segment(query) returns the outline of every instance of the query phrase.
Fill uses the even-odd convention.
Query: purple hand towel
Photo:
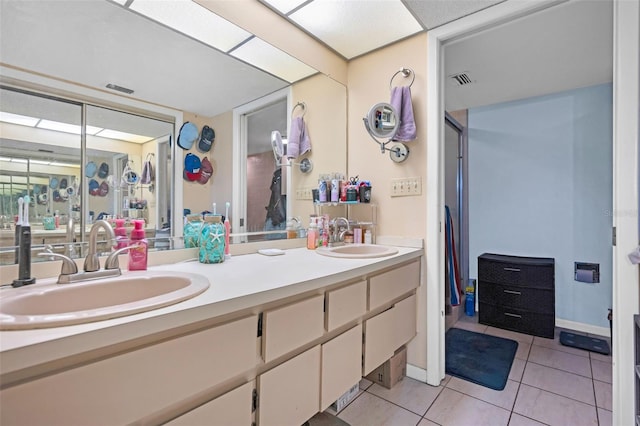
[[[412,105],[411,91],[409,86],[403,86],[399,87],[393,87],[391,94],[391,99],[390,103],[394,108],[399,116],[400,122],[398,130],[393,140],[405,142],[415,140],[417,135]]]
[[[307,130],[306,125],[302,117],[295,117],[292,121],[287,144],[287,157],[292,158],[296,158],[301,155],[302,155],[311,150],[311,145]]]

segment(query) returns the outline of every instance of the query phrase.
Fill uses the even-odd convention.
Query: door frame
[[[638,245],[638,136],[640,128],[637,112],[639,105],[639,37],[640,5],[636,2],[614,0],[613,92],[614,212],[613,223],[617,231],[617,243],[613,248],[613,369],[613,424],[634,424],[634,402],[633,315],[639,312],[638,266],[631,264],[625,256]],[[426,279],[427,293],[436,296],[427,298],[427,383],[438,386],[444,377],[444,304],[443,269],[444,241],[441,234],[444,221],[444,154],[443,150],[444,136],[444,44],[561,3],[561,1],[547,0],[528,2],[509,0],[427,32],[427,140],[426,161],[427,169],[426,206],[427,218],[426,257]]]

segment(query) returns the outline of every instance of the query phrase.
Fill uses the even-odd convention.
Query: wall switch
[[[300,188],[296,189],[296,199],[299,200],[311,200],[312,198],[312,189],[310,188]]]
[[[410,177],[406,178],[395,178],[391,180],[391,197],[408,196],[414,196],[421,195],[422,191],[421,177]]]

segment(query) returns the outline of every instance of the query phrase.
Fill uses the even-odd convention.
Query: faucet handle
[[[116,250],[110,253],[105,262],[104,270],[118,269],[120,268],[119,263],[118,256],[123,253],[127,251],[128,249],[133,248],[139,245],[138,242]]]
[[[77,263],[70,258],[64,255],[52,252],[50,244],[48,245],[43,253],[38,253],[38,256],[43,257],[58,258],[62,260],[62,264],[61,275],[69,275],[78,273]]]

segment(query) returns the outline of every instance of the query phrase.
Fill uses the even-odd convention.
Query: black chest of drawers
[[[542,258],[511,256],[486,253],[478,257],[478,287],[479,323],[519,332],[547,338],[554,338],[555,316],[555,287],[554,283],[555,267],[555,262],[553,258]]]

